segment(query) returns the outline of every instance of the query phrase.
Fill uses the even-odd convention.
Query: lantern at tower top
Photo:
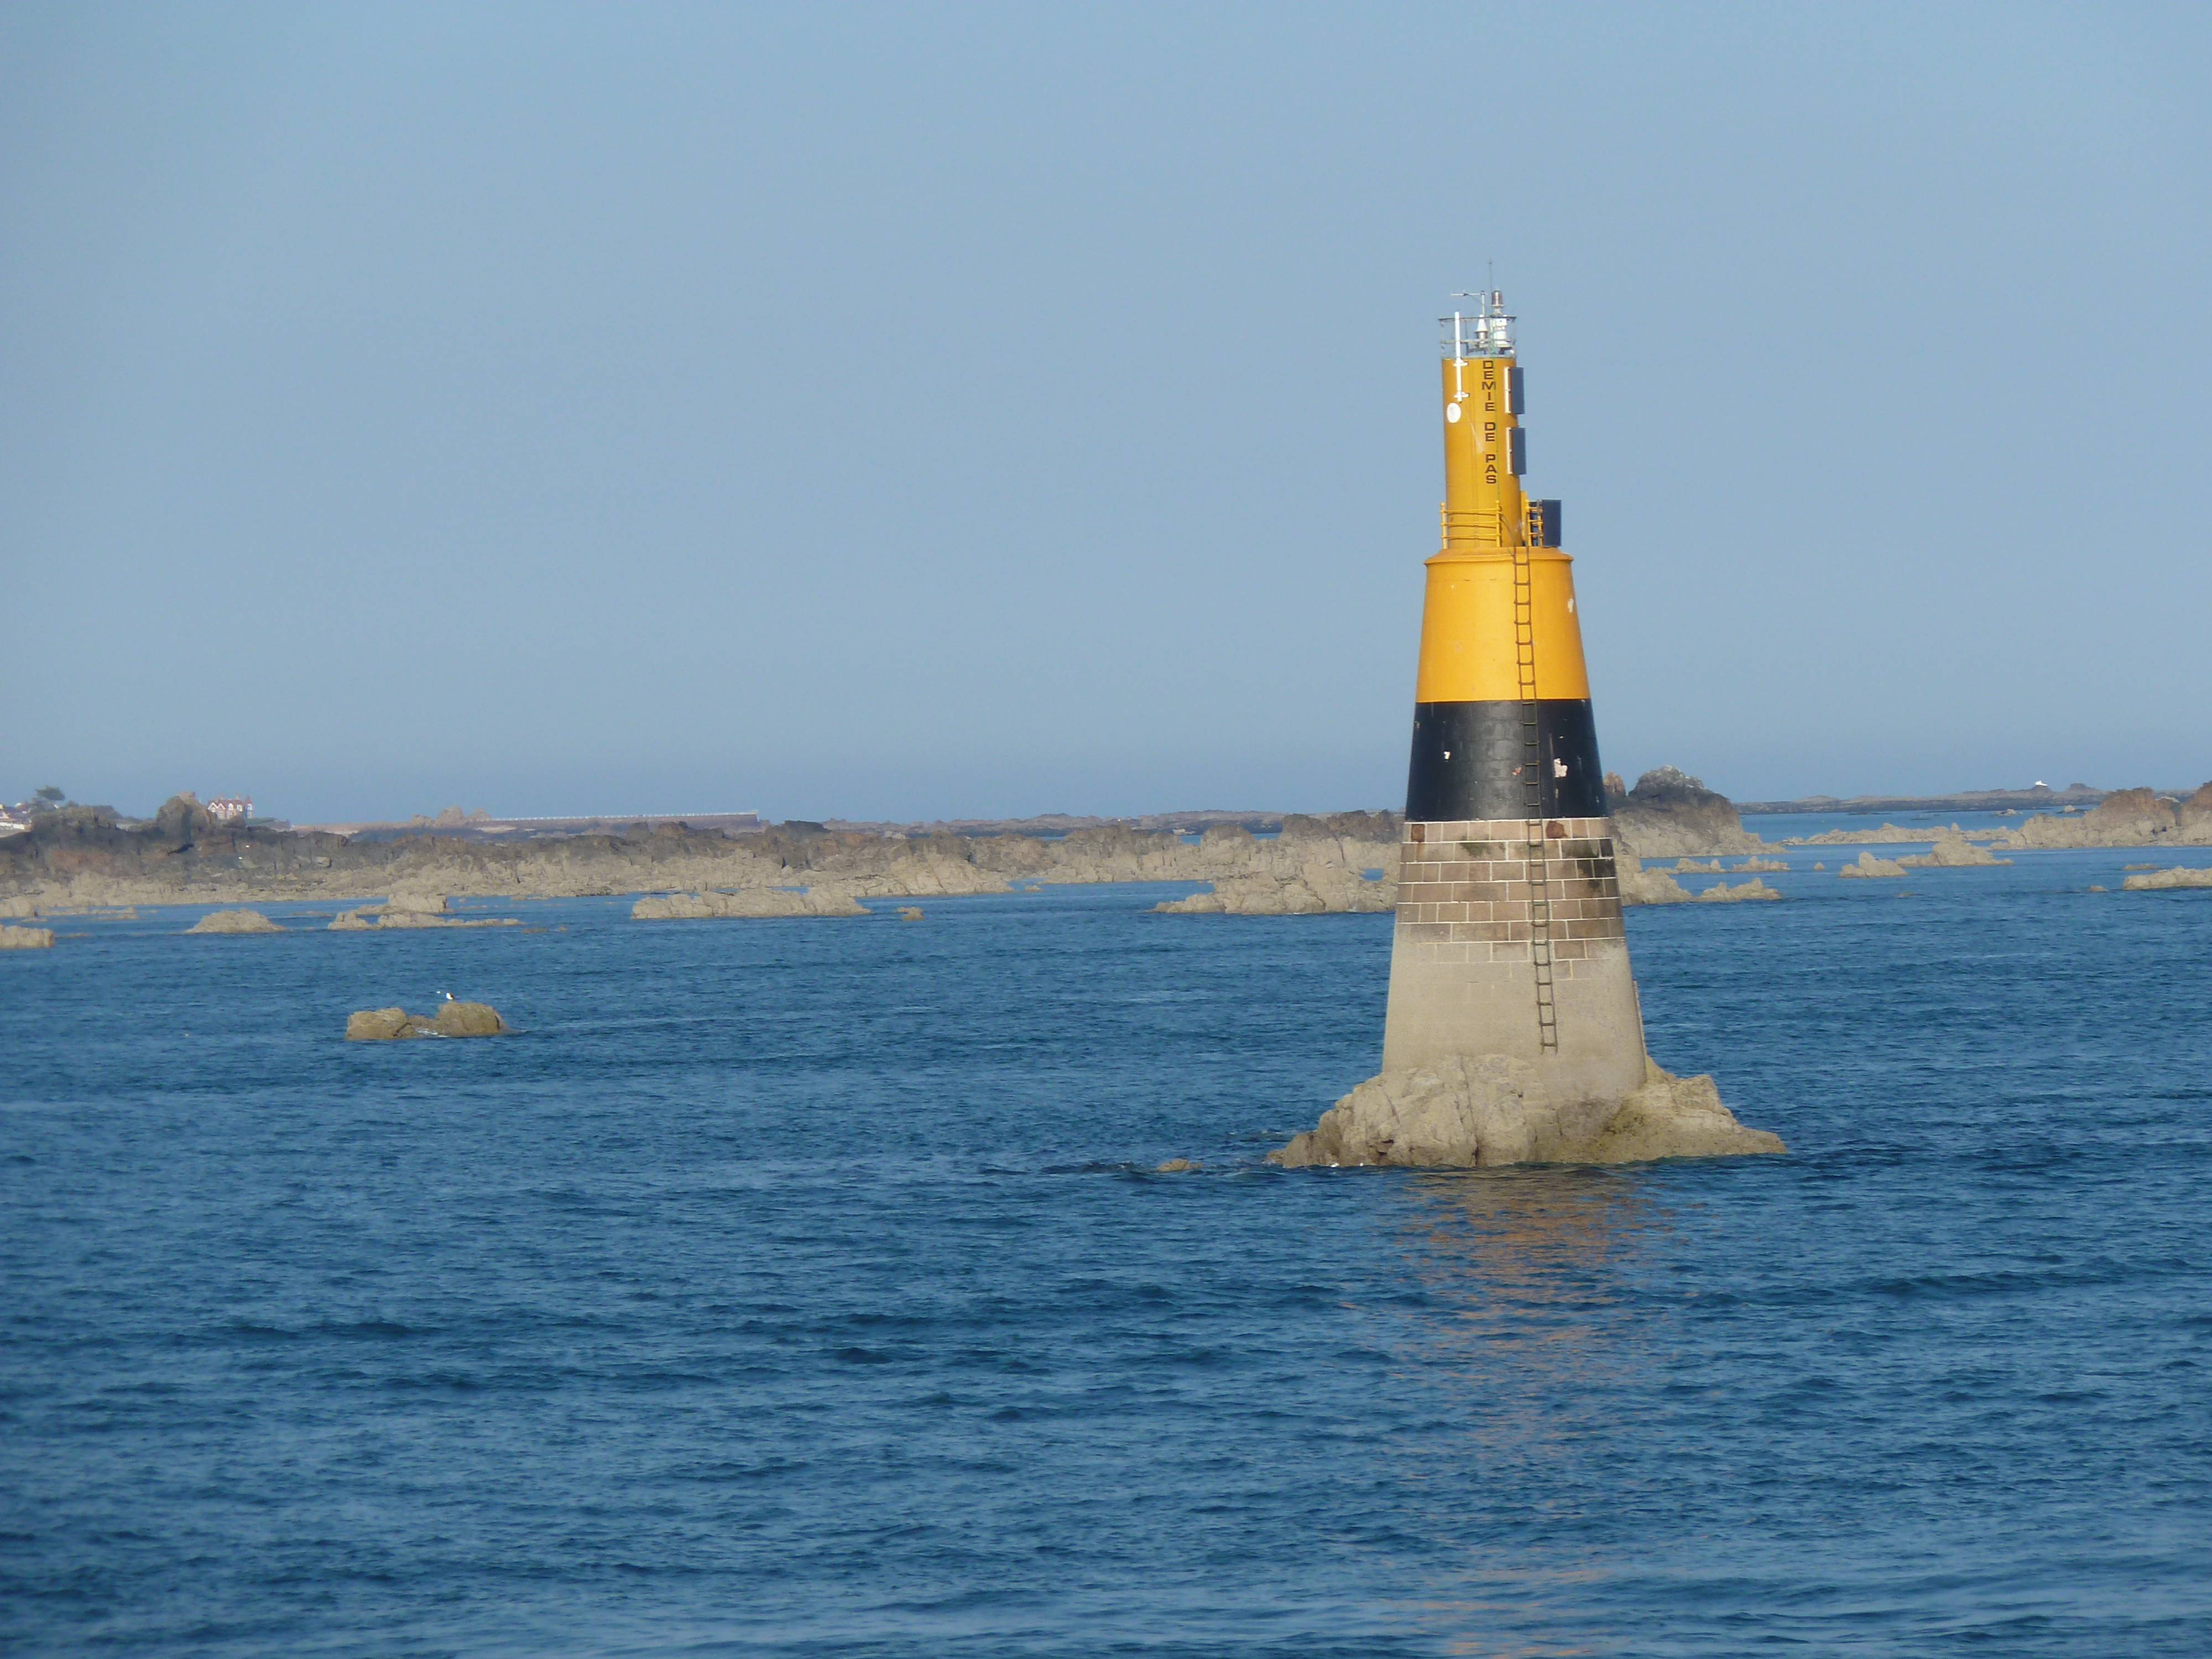
[[[1455,293],[1452,298],[1474,301],[1471,309],[1456,309],[1439,319],[1442,336],[1442,354],[1447,360],[1462,360],[1472,357],[1510,357],[1514,354],[1513,333],[1516,319],[1504,312],[1502,291]]]

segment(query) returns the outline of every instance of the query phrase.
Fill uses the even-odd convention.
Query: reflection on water
[[[1424,1293],[1398,1338],[1412,1358],[1442,1379],[1479,1377],[1492,1387],[1522,1394],[1559,1381],[1566,1367],[1585,1376],[1591,1364],[1618,1363],[1605,1357],[1620,1335],[1612,1316],[1650,1233],[1665,1224],[1631,1175],[1586,1168],[1418,1174],[1404,1184],[1405,1216],[1399,1243],[1410,1282]]]
[[[1412,1296],[1388,1310],[1388,1341],[1427,1419],[1415,1432],[1390,1439],[1392,1471],[1430,1545],[1431,1594],[1411,1611],[1448,1652],[1508,1659],[1617,1651],[1614,1639],[1577,1634],[1571,1608],[1591,1604],[1593,1583],[1614,1576],[1611,1565],[1559,1552],[1555,1540],[1581,1528],[1592,1485],[1590,1462],[1621,1429],[1617,1404],[1650,1369],[1654,1320],[1637,1317],[1646,1249],[1668,1224],[1634,1174],[1583,1168],[1418,1174],[1403,1182],[1399,1247]]]
[[[1654,1215],[1632,1172],[1590,1167],[1527,1167],[1488,1170],[1417,1172],[1402,1189],[1408,1206],[1407,1235],[1427,1260],[1432,1285],[1455,1275],[1475,1277],[1489,1284],[1510,1284],[1547,1301],[1559,1287],[1561,1272],[1584,1272],[1619,1258],[1635,1245],[1637,1233],[1653,1224]]]

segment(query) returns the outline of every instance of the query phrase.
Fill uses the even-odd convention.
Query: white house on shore
[[[236,797],[219,797],[206,803],[206,810],[212,817],[221,822],[234,822],[243,821],[251,817],[253,805],[250,798]]]

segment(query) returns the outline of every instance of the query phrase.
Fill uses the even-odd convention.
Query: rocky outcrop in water
[[[1674,872],[1646,870],[1632,854],[1616,854],[1616,870],[1621,903],[1626,906],[1686,903],[1689,902],[1717,903],[1779,900],[1785,895],[1766,885],[1758,875],[1733,887],[1723,881],[1696,895],[1684,888]],[[1761,860],[1750,860],[1737,869],[1784,869],[1788,866]],[[1677,869],[1686,867],[1693,873],[1716,873],[1718,866],[1691,866],[1684,860]]]
[[[1395,906],[1394,884],[1367,878],[1345,866],[1313,860],[1303,866],[1296,874],[1261,874],[1218,880],[1209,891],[1155,905],[1155,910],[1164,914],[1273,916],[1390,911]]]
[[[2179,866],[2149,872],[2127,875],[2123,881],[2124,890],[2138,891],[2195,888],[2212,888],[2212,867],[2184,867]]]
[[[2011,864],[2011,860],[1996,858],[1985,848],[1966,841],[1954,830],[1936,838],[1929,853],[1905,855],[1894,861],[1902,868],[1929,867],[1934,868],[1968,867]]]
[[[2111,793],[2088,811],[2079,815],[2036,815],[1999,837],[1996,844],[2009,848],[2135,847],[2163,844],[2212,844],[2212,786],[2205,786],[2179,803],[2142,787]]]
[[[1945,830],[1934,831],[1926,827],[1901,826],[1886,822],[1872,829],[1847,828],[1826,831],[1810,836],[1786,837],[1785,846],[1875,845],[1923,842],[1940,836],[1966,836],[1955,823]],[[2002,836],[2009,832],[2001,830],[1971,832],[1985,839]]]
[[[1620,791],[1619,775],[1607,775],[1607,805],[1618,843],[1643,860],[1758,853],[1769,846],[1760,837],[1744,830],[1735,807],[1723,796],[1706,787],[1701,781],[1670,766],[1644,773],[1632,789]]]
[[[1624,1100],[1558,1102],[1545,1097],[1534,1066],[1504,1056],[1453,1060],[1437,1070],[1385,1073],[1365,1081],[1325,1113],[1316,1127],[1268,1156],[1267,1161],[1287,1167],[1324,1166],[1489,1167],[1531,1162],[1615,1164],[1675,1157],[1783,1152],[1779,1137],[1741,1126],[1722,1103],[1711,1077],[1676,1078],[1647,1059],[1646,1082]]]
[[[1669,904],[1690,902],[1692,896],[1671,872],[1662,871],[1646,871],[1638,857],[1625,851],[1616,851],[1616,872],[1619,892],[1622,906]]]
[[[1974,832],[1974,837],[2006,850],[2105,847],[2212,846],[2212,783],[2207,783],[2181,799],[2163,796],[2145,787],[2108,793],[2086,813],[2035,814],[2014,828],[1991,832]]]
[[[51,948],[56,937],[51,928],[14,926],[0,926],[0,950],[38,949]]]
[[[416,896],[396,897],[384,904],[360,907],[340,913],[329,925],[330,931],[356,931],[513,927],[520,925],[516,918],[501,917],[464,918],[446,914],[447,899],[442,896]]]
[[[869,914],[847,890],[824,886],[797,890],[753,889],[731,892],[712,890],[640,898],[631,908],[633,920],[720,919],[793,917],[854,917]]]
[[[1898,861],[1881,859],[1868,852],[1863,851],[1856,863],[1841,866],[1838,872],[1842,878],[1901,878],[1906,873],[1904,866]]]
[[[282,933],[287,931],[260,913],[251,909],[231,909],[213,912],[203,917],[185,931],[195,934],[252,934]]]
[[[451,908],[448,898],[445,894],[418,891],[399,891],[390,895],[384,904],[374,912],[386,919],[404,915],[435,917],[447,915]]]
[[[1759,876],[1753,876],[1748,880],[1733,886],[1723,882],[1696,895],[1693,902],[1704,903],[1719,903],[1781,900],[1784,896],[1780,891],[1765,884]]]
[[[441,1003],[434,1017],[410,1015],[399,1007],[358,1011],[349,1016],[344,1036],[349,1041],[387,1041],[421,1037],[467,1037],[503,1034],[510,1030],[495,1009],[484,1003],[448,1000]]]

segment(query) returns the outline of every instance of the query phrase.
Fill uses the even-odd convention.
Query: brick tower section
[[[1613,1098],[1643,1081],[1643,1035],[1624,929],[1610,823],[1602,817],[1544,819],[1541,860],[1530,857],[1531,824],[1518,819],[1407,823],[1402,830],[1393,961],[1383,1062],[1385,1071],[1431,1066],[1447,1056],[1496,1054],[1540,1062],[1563,1095]],[[1537,956],[1547,945],[1557,1013],[1557,1053],[1543,1053],[1537,1011]],[[1540,880],[1548,918],[1535,902]]]

